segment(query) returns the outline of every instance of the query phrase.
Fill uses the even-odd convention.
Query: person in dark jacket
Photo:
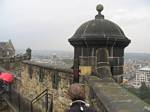
[[[72,104],[71,102],[70,107],[66,112],[96,112],[96,110],[94,108],[90,107],[90,105],[85,102],[85,91],[82,85],[78,83],[75,83],[71,85],[68,91],[68,94],[71,100],[72,100]]]
[[[0,79],[0,93],[1,95],[4,91],[3,84],[3,80]]]

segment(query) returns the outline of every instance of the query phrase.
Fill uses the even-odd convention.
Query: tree
[[[142,81],[141,86],[139,89],[139,95],[138,95],[142,100],[149,99],[150,101],[150,90],[146,85],[144,81],[143,83]]]

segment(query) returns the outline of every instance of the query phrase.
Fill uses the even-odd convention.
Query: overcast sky
[[[150,53],[150,0],[0,0],[0,41],[6,41],[9,39],[11,39],[16,49],[24,49],[28,47],[37,50],[63,50],[70,51],[74,48],[69,44],[68,40],[75,32],[78,27],[83,23],[94,18],[97,13],[95,9],[96,5],[100,3],[103,4],[104,8],[103,13],[106,19],[108,19],[118,24],[123,30],[126,36],[132,41],[130,45],[126,48],[126,52],[143,52]]]

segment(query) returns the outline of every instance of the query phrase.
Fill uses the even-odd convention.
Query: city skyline
[[[55,0],[56,1],[43,0],[45,1],[39,0],[21,0],[23,1],[17,0],[0,0],[0,37],[1,41],[8,41],[8,39],[11,39],[16,49],[24,49],[28,47],[35,50],[58,50],[73,51],[73,47],[69,44],[68,40],[75,32],[80,25],[89,20],[93,19],[97,13],[95,9],[96,5],[100,3],[104,5],[104,9],[102,13],[105,17],[105,18],[110,20],[118,24],[123,30],[126,36],[131,40],[131,44],[126,48],[125,52],[143,52],[150,53],[150,49],[149,42],[150,40],[148,35],[150,27],[150,15],[147,14],[150,10],[150,2],[147,0],[131,0],[133,1],[127,0],[126,1],[120,0],[111,1],[105,0],[94,0],[90,1],[90,0],[82,1],[78,0],[74,1],[65,0],[61,1]]]

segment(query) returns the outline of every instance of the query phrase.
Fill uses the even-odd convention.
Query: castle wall
[[[71,101],[70,101],[68,96],[67,95],[67,91],[69,86],[72,82],[73,78],[72,75],[72,71],[70,70],[59,70],[54,68],[48,68],[41,65],[41,66],[37,64],[38,65],[36,65],[32,63],[23,63],[22,66],[21,79],[20,77],[21,83],[19,88],[18,86],[18,89],[22,96],[23,96],[31,100],[32,99],[33,99],[43,91],[46,89],[48,89],[49,94],[52,94],[53,96],[53,106],[54,112],[64,112],[64,109],[68,107]],[[41,102],[39,101],[38,103],[42,103],[42,100]],[[38,106],[40,106],[39,104]]]

